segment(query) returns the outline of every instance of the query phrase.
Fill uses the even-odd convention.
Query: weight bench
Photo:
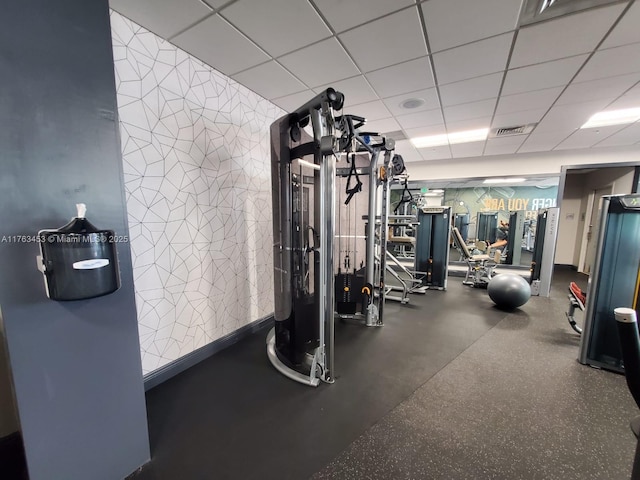
[[[457,245],[468,268],[463,284],[475,287],[486,288],[489,282],[493,277],[496,264],[493,260],[491,256],[485,254],[475,255],[471,254],[457,227],[452,228],[454,241]]]
[[[574,317],[576,308],[582,311],[586,310],[585,309],[586,295],[582,291],[575,282],[571,282],[568,289],[569,293],[568,297],[570,302],[569,309],[566,313],[567,318],[573,330],[580,334],[582,333],[582,328],[578,326]]]

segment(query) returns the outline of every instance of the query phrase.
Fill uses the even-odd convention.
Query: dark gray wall
[[[18,431],[17,415],[15,409],[13,394],[13,389],[9,370],[8,355],[6,351],[6,345],[4,337],[4,331],[1,320],[1,311],[0,314],[0,439]]]
[[[61,227],[74,215],[76,202],[87,203],[89,220],[98,227],[114,229],[118,235],[128,235],[121,159],[116,114],[116,102],[108,6],[107,0],[3,0],[0,20],[0,224],[0,250],[0,299],[20,421],[31,480],[48,479],[116,479],[127,475],[150,458],[129,244],[118,244],[122,287],[114,294],[91,300],[61,303],[47,299],[41,274],[36,269],[37,243],[7,242],[7,237],[17,235],[34,236],[40,229]]]

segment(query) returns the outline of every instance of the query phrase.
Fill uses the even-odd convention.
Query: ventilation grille
[[[524,26],[578,12],[614,3],[620,3],[622,0],[525,0],[525,2],[520,20],[520,26]]]
[[[406,140],[407,138],[403,131],[402,130],[398,130],[396,131],[388,132],[381,135],[389,139],[392,139],[396,141]]]
[[[492,129],[489,136],[491,138],[496,138],[508,136],[523,135],[529,134],[532,131],[536,124],[528,124],[526,125],[513,126],[505,127],[501,127]]]

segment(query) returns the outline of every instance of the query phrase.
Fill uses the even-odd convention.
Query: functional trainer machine
[[[271,126],[271,150],[274,254],[274,327],[267,336],[267,355],[274,367],[284,375],[303,384],[317,386],[321,382],[334,383],[334,320],[336,308],[353,310],[361,302],[365,310],[360,312],[370,326],[381,325],[384,300],[382,274],[385,270],[386,246],[386,209],[382,216],[385,228],[380,229],[380,265],[375,263],[375,220],[367,225],[366,238],[365,283],[358,292],[337,298],[336,291],[350,294],[359,274],[357,266],[347,262],[345,272],[339,272],[340,289],[336,289],[335,264],[336,162],[339,155],[364,152],[370,155],[369,176],[369,217],[375,219],[377,187],[387,183],[402,162],[399,156],[392,156],[394,141],[358,133],[357,128],[365,123],[363,118],[347,115],[336,116],[334,112],[342,108],[344,96],[330,87],[293,112],[278,119]],[[356,184],[347,186],[348,203],[363,187],[356,174]],[[382,205],[388,204],[388,186],[382,190]],[[378,169],[380,152],[384,152],[384,165]],[[374,300],[376,288],[381,292],[376,305]],[[311,137],[304,129],[310,124],[313,133]]]
[[[620,306],[629,307],[638,312],[640,308],[639,298],[640,292],[640,222],[640,195],[608,196],[603,197],[602,212],[595,261],[586,296],[586,308],[578,360],[582,363],[619,372],[624,372],[623,360],[614,313],[614,309]]]
[[[404,171],[404,163],[400,155],[393,155],[395,141],[376,134],[354,132],[354,149],[360,154],[351,153],[350,168],[338,169],[338,175],[347,178],[345,186],[346,200],[336,207],[339,213],[337,271],[335,277],[336,311],[340,319],[363,319],[366,326],[381,326],[383,322],[384,291],[377,293],[384,284],[385,266],[380,260],[381,256],[378,252],[386,250],[386,234],[388,222],[387,208],[388,198],[388,184],[394,175]],[[359,224],[359,219],[366,220],[364,235],[357,235],[357,231],[353,227]],[[367,203],[358,202],[356,193],[367,193]],[[357,251],[361,251],[364,243],[365,259],[358,264]],[[360,181],[360,175],[367,175],[368,181],[366,185]],[[381,185],[383,188],[381,201],[378,205],[378,193]],[[381,153],[384,159],[380,165]],[[376,220],[369,223],[370,217]],[[346,232],[343,236],[343,227]],[[360,160],[360,166],[356,163]],[[378,209],[381,213],[378,217]]]
[[[341,149],[333,111],[343,108],[344,96],[330,87],[293,112],[278,119],[271,126],[271,163],[273,216],[274,310],[275,325],[267,337],[267,354],[274,367],[291,379],[316,387],[320,381],[333,382],[334,351],[334,305],[333,248],[326,248],[333,244],[335,208],[335,153]],[[303,129],[311,122],[314,137],[310,139]]]

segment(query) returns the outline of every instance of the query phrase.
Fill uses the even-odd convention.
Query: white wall
[[[512,176],[533,175],[560,174],[562,166],[589,164],[634,162],[640,162],[640,145],[631,147],[622,147],[567,151],[532,153],[508,155],[501,155],[437,161],[415,161],[407,162],[407,168],[411,181],[424,180],[468,178],[480,178],[496,176]],[[402,154],[401,146],[397,148],[398,153]]]
[[[581,235],[581,231],[579,227],[581,223],[581,208],[583,193],[583,184],[582,186],[580,175],[568,175],[566,180],[564,192],[562,201],[560,205],[560,218],[555,258],[555,264],[577,265],[577,258],[574,258],[574,253],[576,249],[576,239]]]
[[[284,112],[273,104],[115,12],[111,12],[112,32],[124,171],[143,371],[149,373],[251,322],[271,314],[273,309],[272,231],[269,126]]]

